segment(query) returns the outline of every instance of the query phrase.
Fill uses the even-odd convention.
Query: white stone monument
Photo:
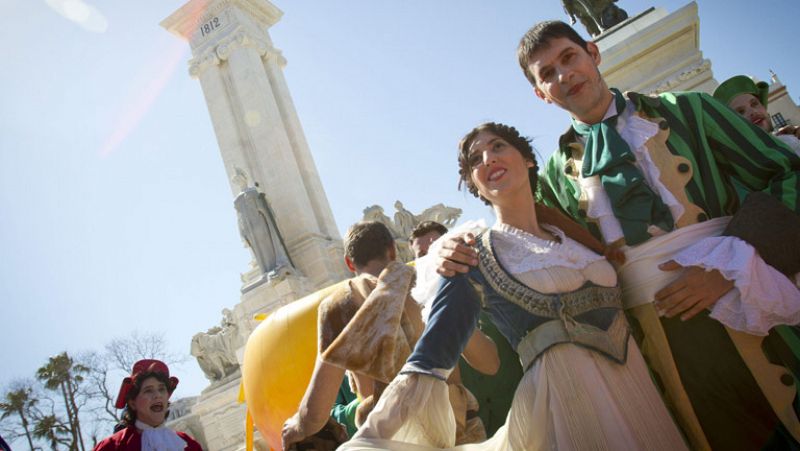
[[[278,231],[272,231],[273,238],[280,236],[280,251],[285,250],[291,263],[265,277],[268,268],[260,268],[254,262],[242,276],[243,287],[240,302],[231,310],[226,310],[221,324],[192,338],[192,351],[211,383],[184,417],[174,420],[173,425],[185,428],[204,439],[204,448],[216,451],[231,451],[244,449],[245,406],[238,403],[242,351],[247,338],[256,325],[255,313],[267,313],[304,295],[349,276],[343,261],[342,242],[286,84],[282,70],[285,60],[272,43],[267,30],[280,19],[282,12],[267,0],[190,0],[160,24],[168,31],[189,42],[192,52],[188,73],[199,80],[207,103],[234,200],[242,191],[242,183],[263,193]],[[258,254],[261,266],[267,259]]]
[[[699,20],[696,3],[692,2],[669,15],[663,8],[651,8],[606,31],[595,40],[601,52],[602,60],[599,68],[609,86],[618,87],[622,92],[630,90],[645,94],[660,93],[666,91],[700,91],[711,93],[718,85],[712,73],[710,60],[704,58],[699,48]]]

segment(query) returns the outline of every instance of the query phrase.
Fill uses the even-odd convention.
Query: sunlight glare
[[[72,21],[88,31],[98,33],[104,33],[108,27],[108,22],[104,15],[94,7],[82,0],[45,0],[46,4],[57,13],[66,19]]]

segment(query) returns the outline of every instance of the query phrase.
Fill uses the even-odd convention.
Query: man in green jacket
[[[628,261],[619,268],[624,300],[634,333],[667,402],[693,449],[753,449],[798,446],[800,424],[792,404],[796,394],[793,379],[784,366],[773,364],[762,349],[785,356],[785,344],[773,334],[765,338],[726,327],[706,310],[737,295],[745,288],[723,275],[721,268],[732,261],[714,262],[707,259],[714,245],[732,245],[733,237],[719,237],[740,206],[732,178],[752,191],[765,191],[793,212],[800,212],[800,159],[781,143],[704,93],[663,93],[653,97],[609,89],[598,69],[601,59],[599,49],[561,21],[538,23],[523,36],[518,49],[519,62],[537,97],[570,113],[572,124],[540,175],[540,201],[563,211],[604,241],[610,249],[623,250]],[[447,277],[478,262],[468,236],[462,244],[451,240],[444,245],[439,272]]]

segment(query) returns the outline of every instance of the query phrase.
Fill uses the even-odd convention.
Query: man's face
[[[770,120],[770,116],[763,104],[759,100],[758,98],[751,94],[745,93],[737,96],[732,99],[729,104],[731,108],[750,122],[768,132],[772,131],[772,125]]]
[[[600,55],[595,43],[587,43],[588,51],[567,38],[561,37],[550,40],[547,46],[530,55],[528,69],[534,76],[536,81],[535,94],[548,103],[553,103],[564,109],[577,119],[589,123],[599,122],[607,110],[611,94],[599,72]]]
[[[435,231],[431,231],[419,237],[413,239],[411,243],[411,248],[414,253],[415,258],[419,258],[423,256],[427,255],[430,245],[437,239],[442,235]]]

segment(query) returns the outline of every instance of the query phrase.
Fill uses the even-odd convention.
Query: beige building
[[[775,73],[770,70],[771,76],[768,98],[768,111],[771,116],[773,125],[778,128],[784,125],[800,125],[800,108],[791,97],[787,87],[783,84]]]

